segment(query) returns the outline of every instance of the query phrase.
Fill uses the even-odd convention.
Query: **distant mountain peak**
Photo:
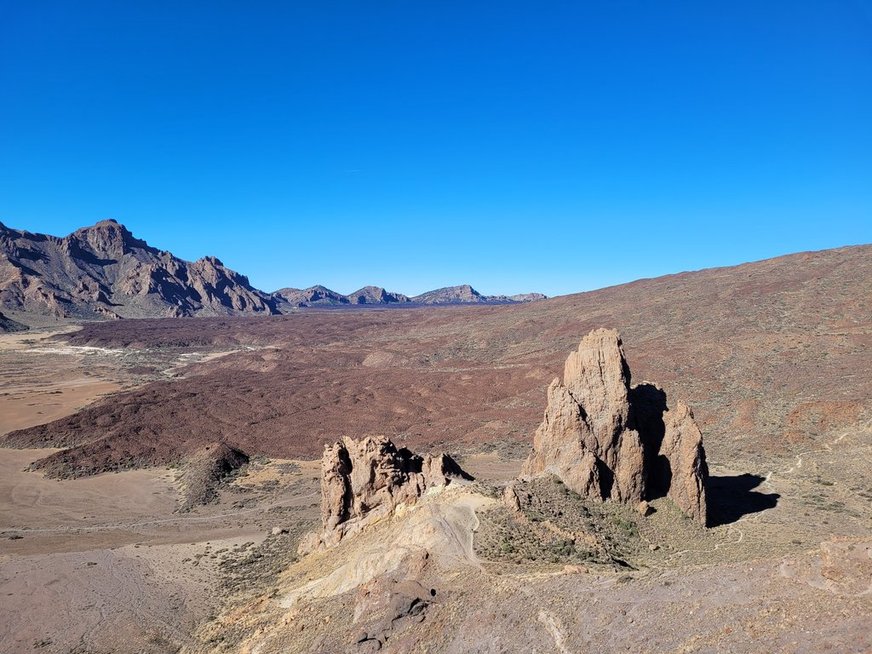
[[[412,298],[413,302],[421,304],[445,304],[468,303],[484,303],[489,301],[469,284],[463,284],[454,286],[445,287],[426,292]]]
[[[197,261],[207,263],[213,266],[218,267],[225,267],[224,263],[217,257],[211,255],[207,255],[197,260]]]
[[[404,304],[410,301],[408,297],[402,294],[393,292],[386,291],[383,287],[368,285],[352,293],[347,296],[351,304],[361,305],[386,304]]]
[[[228,269],[215,257],[207,257],[191,263],[151,247],[115,219],[107,219],[79,229],[63,238],[6,229],[0,243],[0,308],[66,317],[93,319],[97,317],[151,317],[277,313],[274,300],[268,295],[251,287],[246,277]]]
[[[252,287],[247,277],[230,269],[216,256],[208,255],[191,262],[177,258],[169,252],[156,249],[137,237],[116,219],[108,218],[60,237],[12,229],[0,223],[0,309],[83,319],[135,317],[170,317],[204,315],[249,315],[276,314],[307,307],[383,307],[455,304],[503,304],[544,298],[537,293],[518,296],[484,296],[468,284],[440,288],[412,298],[376,285],[367,285],[346,296],[319,284],[305,289],[283,288],[269,294]]]
[[[350,303],[346,296],[320,285],[316,285],[305,289],[285,288],[280,289],[272,294],[278,302],[291,308],[297,308],[315,306],[336,306]]]
[[[547,298],[544,294],[534,293],[522,294],[514,296],[484,296],[468,283],[436,289],[411,298],[401,293],[389,291],[380,286],[368,285],[345,296],[321,285],[316,285],[306,289],[282,288],[272,294],[281,303],[293,308],[342,306],[378,306],[475,304],[506,304],[534,301]]]
[[[143,240],[137,238],[122,224],[113,219],[106,219],[98,222],[94,225],[80,228],[64,239],[70,243],[74,242],[98,256],[113,257],[119,257],[137,248],[151,252],[158,252]]]

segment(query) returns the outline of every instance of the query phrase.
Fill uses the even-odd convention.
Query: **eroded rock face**
[[[339,442],[325,446],[322,462],[321,490],[322,494],[321,510],[323,529],[320,533],[311,534],[301,542],[300,551],[304,553],[333,546],[350,533],[358,531],[366,525],[392,513],[399,505],[413,502],[431,488],[447,485],[452,482],[471,479],[450,456],[445,454],[418,456],[403,447],[399,449],[386,437],[367,437],[359,441],[346,437]]]
[[[669,410],[664,392],[656,385],[645,383],[633,386],[618,331],[598,329],[587,335],[566,361],[563,379],[555,379],[548,388],[548,402],[542,423],[535,433],[533,449],[521,473],[527,476],[553,474],[582,496],[634,504],[665,495],[669,497],[688,515],[705,525],[707,521],[705,491],[707,472],[701,434],[688,407],[681,401]]]

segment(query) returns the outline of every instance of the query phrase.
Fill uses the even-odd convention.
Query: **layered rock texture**
[[[246,277],[227,268],[216,257],[205,257],[194,262],[188,262],[150,246],[114,220],[105,220],[61,238],[11,229],[0,223],[0,307],[34,314],[78,318],[167,317],[202,315],[248,315],[277,313],[274,300],[267,294],[252,287]]]
[[[459,481],[471,479],[448,454],[418,456],[403,447],[399,449],[386,437],[368,437],[358,440],[345,437],[339,442],[326,446],[322,458],[321,501],[322,532],[311,534],[301,542],[300,551],[306,553],[336,545],[347,535],[355,533],[368,524],[391,514],[401,505],[413,503],[428,490]]]
[[[565,362],[563,380],[555,379],[548,388],[548,401],[543,421],[535,433],[533,449],[521,473],[527,476],[555,474],[570,488],[584,497],[633,504],[663,496],[669,497],[684,513],[703,524],[707,524],[705,484],[708,475],[701,433],[688,406],[679,401],[669,409],[664,391],[652,383],[631,385],[631,374],[625,359],[619,334],[616,330],[598,329],[587,335]]]

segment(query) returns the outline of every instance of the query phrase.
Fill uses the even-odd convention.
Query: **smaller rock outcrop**
[[[666,394],[654,384],[631,385],[631,374],[625,359],[619,334],[614,330],[598,329],[588,334],[566,360],[563,379],[555,379],[548,388],[548,401],[543,420],[534,437],[533,450],[525,463],[522,475],[554,474],[574,491],[587,498],[607,499],[633,505],[667,495],[684,513],[705,525],[707,521],[705,486],[707,471],[701,433],[688,406],[679,400],[671,410],[667,405]]]
[[[334,546],[346,536],[358,531],[368,524],[393,513],[398,506],[414,502],[428,490],[462,480],[472,480],[448,454],[418,456],[405,448],[398,448],[386,437],[367,437],[359,441],[346,437],[340,441],[326,446],[322,458],[321,501],[322,532],[309,534],[301,543],[300,552],[305,553]]]
[[[198,505],[203,505],[217,500],[219,487],[222,482],[249,461],[249,457],[242,451],[223,442],[219,442],[206,445],[189,458],[180,479],[180,502],[178,510],[182,512],[190,510]]]

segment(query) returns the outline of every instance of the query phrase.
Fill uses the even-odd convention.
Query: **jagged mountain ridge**
[[[189,262],[151,246],[115,220],[109,219],[60,237],[12,229],[0,223],[0,308],[16,312],[80,319],[249,315],[275,315],[306,307],[336,307],[413,305],[417,304],[502,303],[524,302],[544,298],[540,293],[515,296],[483,296],[468,285],[435,290],[413,298],[375,286],[366,286],[346,296],[319,285],[305,289],[284,288],[270,294],[254,288],[247,277],[228,268],[217,258],[209,256]]]
[[[509,296],[504,295],[490,296],[482,295],[471,286],[467,284],[436,289],[411,298],[412,302],[420,304],[449,304],[464,303],[487,304],[504,304],[535,301],[548,298],[544,295],[539,293],[528,293]]]
[[[279,310],[283,309],[285,304],[292,308],[315,307],[331,307],[370,305],[384,305],[397,306],[465,304],[507,304],[528,302],[546,299],[545,295],[538,293],[528,293],[509,296],[503,295],[487,296],[483,295],[467,284],[436,289],[411,297],[376,286],[366,286],[346,296],[320,285],[313,286],[305,289],[287,288],[280,289],[272,294],[279,303]]]
[[[81,228],[64,238],[15,230],[0,224],[0,306],[16,311],[73,318],[174,317],[201,315],[246,315],[278,313],[273,297],[252,287],[246,277],[226,267],[216,257],[205,257],[193,262],[184,261],[167,252],[152,247],[114,220],[103,220],[90,227]]]

